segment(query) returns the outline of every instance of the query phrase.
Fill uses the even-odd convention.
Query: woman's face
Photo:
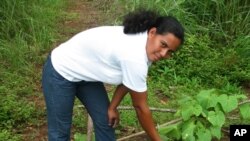
[[[148,35],[146,47],[147,56],[149,60],[153,62],[158,61],[162,59],[168,58],[172,56],[170,55],[177,50],[181,43],[180,39],[175,36],[174,34],[170,33],[164,34],[166,35],[161,35],[156,33],[156,28],[151,28],[148,33]]]

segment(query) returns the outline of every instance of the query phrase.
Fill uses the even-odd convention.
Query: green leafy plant
[[[0,130],[0,140],[3,141],[8,141],[6,140],[11,141],[9,140],[14,141],[20,141],[21,139],[20,135],[17,135],[13,136],[10,131],[3,129],[4,130]]]
[[[86,141],[87,139],[87,138],[86,134],[85,134],[78,133],[74,134],[74,140],[77,141]]]
[[[227,114],[238,108],[239,100],[247,98],[242,95],[233,95],[227,96],[229,95],[223,94],[219,95],[214,88],[209,90],[203,90],[199,92],[200,93],[193,98],[189,97],[180,100],[180,107],[175,116],[182,116],[182,121],[173,125],[165,127],[160,128],[160,133],[165,136],[172,138],[176,140],[199,141],[209,141],[214,138],[221,139],[222,135],[221,129],[225,123]],[[250,119],[249,112],[250,104],[244,104],[239,107],[240,111],[241,118],[246,119]]]
[[[78,133],[78,132],[74,134],[74,140],[77,141],[87,141],[87,135],[86,134]],[[95,140],[95,138],[93,134],[92,136],[92,140]]]

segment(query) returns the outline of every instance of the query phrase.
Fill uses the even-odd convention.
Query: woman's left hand
[[[118,125],[119,121],[119,113],[117,109],[116,108],[114,109],[109,108],[108,111],[109,126],[112,126],[114,128]]]

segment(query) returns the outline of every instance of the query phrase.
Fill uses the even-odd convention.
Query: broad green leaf
[[[202,113],[201,114],[202,116],[206,118],[208,114],[208,110],[207,109],[203,109]]]
[[[221,105],[224,111],[225,112],[227,113],[233,110],[238,107],[238,101],[236,97],[234,96],[228,96],[224,94],[222,96],[221,94],[218,98],[218,101]]]
[[[184,121],[188,120],[188,118],[189,120],[192,115],[193,115],[192,106],[189,106],[185,108],[182,108],[181,115]]]
[[[86,141],[87,137],[87,135],[85,134],[76,133],[75,135],[74,133],[74,140],[77,141]]]
[[[201,128],[205,128],[202,122],[200,121],[202,120],[198,120],[196,123],[196,128],[200,129]]]
[[[188,121],[183,124],[182,135],[182,139],[185,140],[191,140],[195,139],[194,136],[194,130],[196,126],[195,127],[194,121]]]
[[[208,100],[207,106],[205,108],[207,109],[213,107],[215,107],[217,105],[218,101],[216,97],[218,96],[214,94],[211,94],[211,95]]]
[[[197,104],[198,105],[194,105],[193,109],[192,107],[193,113],[194,115],[199,116],[202,112],[202,107],[201,106]]]
[[[239,107],[240,111],[240,113],[243,119],[250,119],[250,104],[249,103],[245,103],[247,104],[244,104]]]
[[[201,106],[205,108],[206,107],[207,107],[208,100],[206,100],[210,97],[210,93],[208,91],[204,90],[200,91],[198,95],[196,97],[197,101],[201,104]]]
[[[211,141],[212,137],[210,131],[204,128],[202,128],[198,130],[196,134],[198,138],[197,141]]]
[[[211,90],[204,90],[200,91],[198,95],[197,94],[196,98],[202,107],[205,108],[211,107],[214,103],[217,103],[217,101],[215,101],[215,96],[212,96],[212,94],[215,95],[213,94],[215,90],[213,89],[209,89]]]
[[[212,135],[212,136],[216,137],[218,139],[222,138],[221,137],[221,128],[217,126],[212,126],[210,127],[210,131]]]
[[[175,125],[171,125],[163,127],[162,127],[158,129],[160,134],[166,134],[172,131],[173,130],[177,129],[177,127],[178,129],[177,124],[173,124]]]
[[[223,112],[219,111],[218,112],[210,111],[208,114],[208,118],[207,118],[210,123],[214,126],[217,126],[222,127],[222,126],[225,122],[225,116]]]
[[[168,136],[162,135],[160,134],[160,138],[165,141],[171,141],[173,140],[167,137]]]
[[[169,134],[169,137],[173,138],[177,140],[179,140],[181,138],[181,134],[180,130],[174,129],[176,130],[172,130]]]
[[[184,140],[189,141],[196,141],[195,138],[195,136],[193,135],[189,136]]]
[[[178,140],[181,138],[181,133],[178,127],[179,124],[174,124],[176,125],[172,125],[160,128],[159,131],[160,135],[164,136],[164,135],[170,138],[172,138]]]
[[[190,119],[191,116],[196,115],[194,116],[199,116],[202,112],[202,107],[197,103],[193,105],[189,105],[182,108],[181,114],[184,121]]]

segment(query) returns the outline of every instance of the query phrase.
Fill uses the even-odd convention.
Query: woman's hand
[[[121,84],[122,85],[118,85],[115,91],[110,104],[109,106],[108,113],[109,125],[113,127],[113,128],[116,127],[119,122],[119,114],[117,108],[124,96],[127,94],[128,90],[125,86]]]
[[[132,99],[133,105],[135,109],[137,116],[142,127],[146,132],[151,139],[153,141],[161,141],[159,134],[158,134],[156,129],[154,123],[151,112],[147,103],[147,92],[137,92],[130,90],[130,94]]]
[[[110,108],[109,107],[108,112],[109,126],[112,126],[114,128],[118,125],[119,121],[119,113],[117,109],[116,108],[114,109]]]

